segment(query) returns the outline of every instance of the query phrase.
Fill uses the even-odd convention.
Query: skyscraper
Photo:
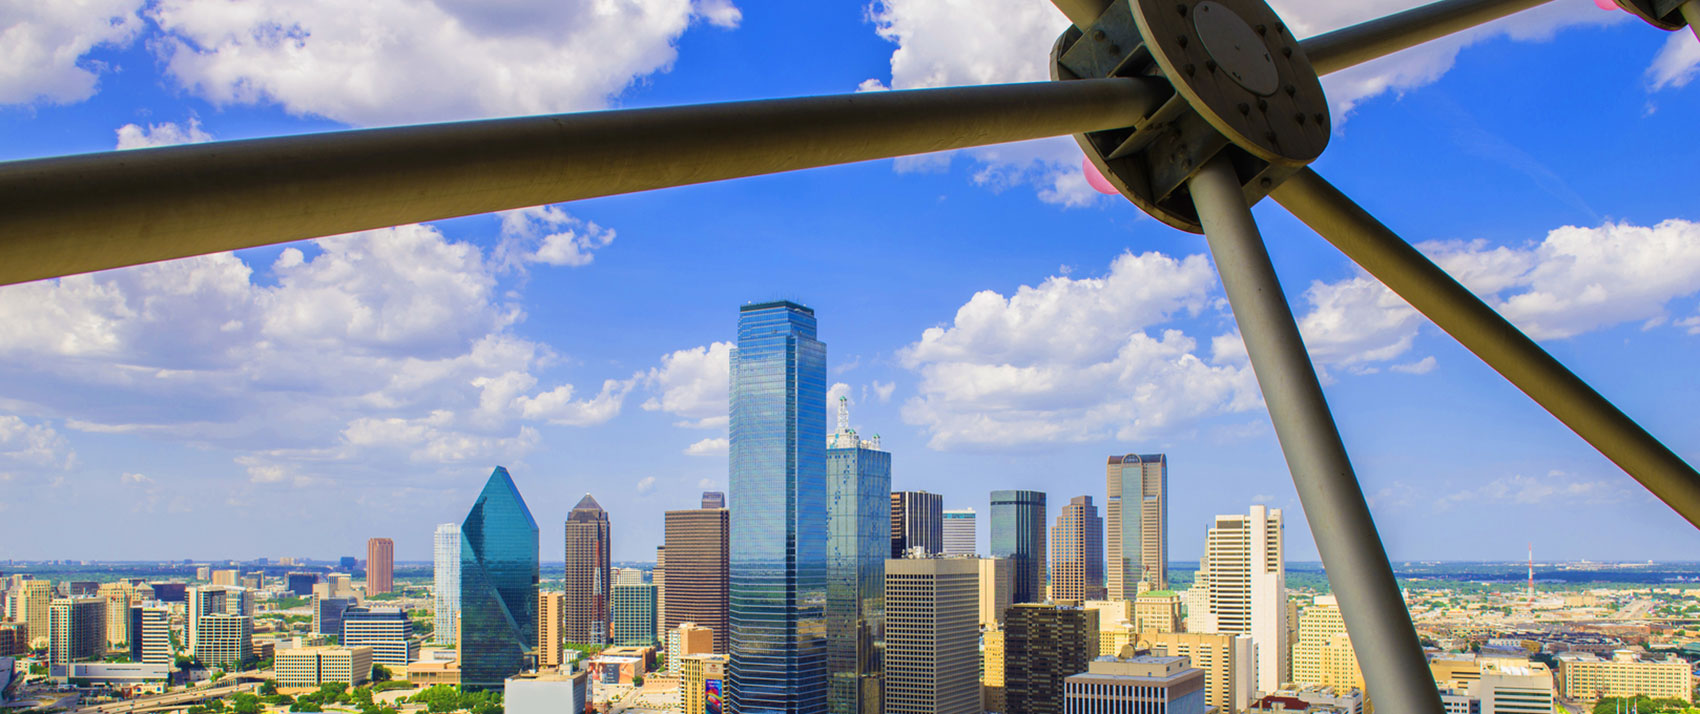
[[[976,512],[970,509],[953,509],[943,511],[943,553],[947,555],[977,555]]]
[[[131,607],[130,612],[130,657],[132,661],[149,664],[173,664],[174,654],[171,639],[171,610],[162,603],[154,602],[146,605]]]
[[[1006,614],[1004,651],[1005,661],[1005,694],[1007,714],[1063,714],[1064,684],[1067,677],[1087,670],[1089,662],[1098,656],[1098,612],[1094,610],[1031,603],[1013,605]]]
[[[1167,535],[1167,459],[1163,454],[1109,456],[1106,470],[1107,490],[1106,510],[1108,534],[1108,596],[1113,599],[1132,599],[1139,593],[1139,581],[1148,581],[1150,591],[1167,589],[1168,540]]]
[[[393,591],[393,562],[394,544],[390,538],[369,538],[367,549],[367,596],[389,593]]]
[[[980,625],[993,628],[1003,622],[1006,610],[1013,604],[1014,575],[1011,561],[1006,558],[978,558],[979,572]]]
[[[59,598],[50,600],[48,613],[49,647],[49,663],[53,668],[53,676],[61,676],[60,668],[71,663],[100,659],[105,650],[105,600],[97,597],[85,598]]]
[[[342,633],[343,619],[344,613],[350,608],[355,606],[359,603],[353,598],[322,597],[314,596],[312,603],[312,613],[311,632],[318,634],[325,634],[340,637]]]
[[[411,621],[406,612],[399,608],[385,607],[352,607],[344,612],[341,645],[345,647],[372,647],[373,662],[404,667],[414,658],[415,644],[411,637]]]
[[[835,714],[880,714],[882,698],[880,647],[884,609],[885,567],[890,546],[889,523],[891,456],[862,438],[849,426],[848,400],[840,398],[838,430],[827,439],[827,478],[828,560],[827,619],[829,687],[828,708]]]
[[[975,558],[911,558],[888,561],[885,568],[885,606],[890,616],[885,630],[884,711],[890,714],[977,714],[982,711],[978,664],[979,656],[978,593],[979,565]]]
[[[252,654],[253,617],[219,612],[202,616],[199,620],[199,629],[193,651],[195,658],[205,666],[226,669],[234,669],[250,659]]]
[[[991,492],[990,550],[993,557],[1007,558],[1011,561],[1014,574],[1013,603],[1039,602],[1045,600],[1046,566],[1045,520],[1046,516],[1046,494],[1042,492],[1017,490],[1001,490]]]
[[[463,689],[486,690],[500,688],[506,678],[523,671],[536,639],[536,606],[539,588],[539,529],[507,470],[496,467],[461,527],[460,603],[461,607],[460,670]]]
[[[786,301],[744,305],[740,310],[737,345],[731,356],[730,425],[731,540],[730,661],[727,670],[727,698],[731,711],[747,714],[774,712],[813,714],[825,711],[827,686],[825,621],[827,532],[825,442],[826,346],[817,339],[814,310]]]
[[[1297,641],[1292,644],[1291,681],[1301,685],[1311,685],[1364,689],[1365,682],[1334,595],[1315,596],[1312,605],[1306,608],[1300,618]]]
[[[100,585],[97,593],[106,601],[106,623],[105,627],[106,645],[116,647],[127,646],[130,640],[129,628],[130,612],[132,605],[140,603],[133,586],[123,581],[117,581]]]
[[[712,630],[713,646],[711,652],[723,654],[727,651],[729,613],[729,512],[723,507],[708,507],[709,500],[705,498],[703,508],[665,512],[664,530],[667,583],[658,596],[665,599],[660,605],[663,629],[673,630],[687,621]]]
[[[726,508],[725,492],[713,491],[703,491],[701,497],[701,509],[722,509]]]
[[[557,591],[540,591],[537,612],[537,640],[535,653],[538,667],[542,669],[561,666],[563,656],[562,647],[564,640],[561,627],[564,621],[564,594]]]
[[[565,565],[563,583],[566,599],[563,631],[566,641],[579,644],[604,645],[609,643],[610,627],[609,597],[612,580],[610,557],[610,523],[608,515],[588,492],[571,511],[565,525]]]
[[[33,646],[36,642],[50,639],[50,608],[53,597],[53,585],[51,581],[42,579],[28,579],[17,583],[13,588],[13,619],[26,624],[27,640]]]
[[[1104,573],[1102,520],[1089,496],[1078,496],[1071,499],[1058,515],[1055,527],[1052,532],[1052,551],[1050,579],[1050,596],[1056,600],[1095,600],[1104,598],[1103,577]]]
[[[1218,515],[1207,533],[1206,550],[1197,579],[1197,586],[1205,587],[1207,609],[1198,623],[1189,615],[1189,630],[1197,623],[1204,631],[1250,635],[1255,649],[1256,688],[1263,692],[1273,692],[1290,679],[1288,656],[1287,600],[1285,592],[1282,510],[1253,505],[1248,515]]]
[[[891,492],[890,497],[890,558],[902,558],[910,548],[922,548],[927,555],[941,554],[944,545],[942,495],[921,491],[905,492]]]
[[[657,590],[653,583],[634,583],[636,584],[620,583],[612,586],[610,598],[611,626],[611,639],[615,645],[651,647],[657,643],[656,621],[655,617]]]
[[[458,630],[460,611],[460,529],[458,524],[445,523],[437,526],[434,535],[434,622],[433,641],[439,645],[455,645]]]

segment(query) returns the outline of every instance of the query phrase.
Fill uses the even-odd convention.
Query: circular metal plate
[[[1263,160],[1284,165],[1304,165],[1315,159],[1326,146],[1330,135],[1328,106],[1319,81],[1297,39],[1263,0],[1130,0],[1134,18],[1153,58],[1181,95],[1213,127],[1238,146]],[[1267,74],[1272,66],[1275,87],[1270,92]]]

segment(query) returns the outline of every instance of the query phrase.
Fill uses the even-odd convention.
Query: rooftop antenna
[[[1532,542],[1529,543],[1528,568],[1527,596],[1531,601],[1535,598],[1533,583],[1533,571],[1532,548]]]

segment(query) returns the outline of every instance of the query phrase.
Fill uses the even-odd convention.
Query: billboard
[[[723,714],[722,697],[722,679],[706,679],[705,684],[705,714]]]

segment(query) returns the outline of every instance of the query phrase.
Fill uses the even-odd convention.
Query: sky
[[[849,397],[853,425],[893,453],[893,488],[943,493],[946,507],[978,510],[983,544],[991,489],[1045,490],[1053,515],[1076,494],[1103,501],[1107,455],[1168,453],[1172,560],[1197,559],[1211,518],[1262,503],[1287,513],[1287,558],[1313,561],[1317,555],[1204,242],[1089,188],[1070,137],[559,204],[274,246],[0,288],[0,559],[207,559],[360,555],[367,537],[393,537],[398,560],[427,560],[435,524],[461,521],[495,464],[507,466],[540,525],[544,559],[560,559],[561,521],[587,491],[611,513],[615,560],[653,560],[665,510],[695,507],[700,490],[727,488],[727,356],[740,304],[785,297],[816,309],[835,398]],[[485,117],[1046,79],[1046,52],[1067,21],[1044,0],[896,0],[807,3],[747,0],[371,0],[86,0],[0,5],[0,160]],[[1335,133],[1315,169],[1450,271],[1692,464],[1700,457],[1700,202],[1693,193],[1700,43],[1579,0],[1556,3],[1325,78]],[[1700,533],[1270,200],[1254,208],[1392,559],[1537,560],[1694,560]],[[1415,4],[1410,0],[1282,0],[1272,3],[1301,38]]]

